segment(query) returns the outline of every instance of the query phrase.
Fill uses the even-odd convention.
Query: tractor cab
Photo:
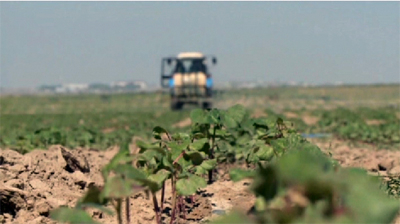
[[[212,58],[212,64],[216,65],[216,58],[211,56],[206,56],[198,52],[185,52],[177,55],[177,57],[168,57],[162,59],[161,76],[161,83],[162,87],[170,89],[171,99],[172,97],[171,106],[172,109],[180,109],[185,103],[190,104],[199,104],[201,100],[204,107],[211,106],[212,85],[213,85],[211,74],[208,67],[208,59]]]

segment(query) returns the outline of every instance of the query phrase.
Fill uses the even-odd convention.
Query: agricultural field
[[[288,87],[218,91],[215,95],[214,109],[209,111],[188,107],[178,112],[169,110],[169,95],[160,93],[102,95],[1,96],[0,101],[0,181],[0,223],[56,223],[60,222],[85,223],[289,223],[297,222],[316,223],[400,223],[400,85],[376,85],[372,86],[304,87]]]

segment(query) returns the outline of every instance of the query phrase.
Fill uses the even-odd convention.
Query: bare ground
[[[351,147],[349,142],[337,140],[326,141],[316,140],[310,140],[315,144],[320,147],[324,151],[331,152],[334,159],[338,160],[341,165],[347,167],[360,167],[366,169],[372,173],[378,174],[382,176],[392,175],[395,176],[400,176],[400,150],[394,150],[376,149],[372,146],[368,145],[352,146]]]
[[[189,118],[184,118],[186,119],[182,120],[181,121],[176,123],[171,126],[176,127],[177,127],[181,128],[186,127],[191,125],[191,119]]]
[[[363,146],[349,147],[350,143],[348,142],[337,140],[326,141],[316,140],[310,140],[315,144],[320,147],[323,151],[331,153],[333,158],[337,160],[342,166],[347,167],[358,167],[363,168],[369,171],[371,175],[378,175],[384,177],[391,176],[400,177],[400,150],[388,150],[380,149],[378,150],[368,145]],[[400,212],[397,217],[392,223],[400,224]]]
[[[51,210],[63,205],[74,206],[76,202],[85,192],[89,184],[103,185],[100,170],[117,152],[118,148],[114,147],[104,151],[92,149],[86,149],[64,150],[73,154],[79,161],[73,161],[62,155],[62,146],[54,146],[46,150],[36,150],[24,155],[11,150],[0,150],[0,223],[54,223],[48,217]],[[235,208],[244,211],[248,211],[254,203],[254,197],[247,191],[248,185],[245,181],[234,183],[221,172],[221,178],[200,191],[196,196],[195,204],[186,203],[186,222],[179,218],[178,223],[197,223],[206,221]],[[339,161],[343,166],[362,167],[368,169],[372,174],[387,175],[400,175],[400,151],[388,150],[376,150],[365,147],[350,147],[348,143],[336,140],[328,141],[311,140],[323,150],[331,152],[333,157]],[[155,217],[152,202],[142,193],[130,197],[130,223],[155,223]],[[89,214],[102,223],[117,223],[116,218],[94,210],[89,210]],[[170,184],[166,184],[166,203],[163,215],[164,222],[168,222],[171,208]],[[225,171],[230,169],[228,165],[220,170]],[[400,224],[400,217],[394,222]]]
[[[49,217],[50,211],[60,206],[66,205],[72,207],[88,188],[88,184],[103,185],[100,169],[119,151],[117,147],[111,148],[105,151],[101,151],[93,149],[81,149],[69,150],[59,146],[54,146],[46,150],[35,150],[29,153],[22,155],[15,151],[6,149],[0,151],[0,223],[55,223]],[[195,196],[195,203],[186,203],[186,222],[180,219],[178,223],[197,223],[224,213],[233,208],[249,209],[253,203],[250,193],[246,191],[247,186],[243,182],[235,183],[222,179],[209,185]],[[156,223],[152,201],[140,192],[130,198],[130,223]],[[88,210],[89,214],[102,223],[117,223],[116,215],[113,217],[101,212],[93,210]],[[171,208],[171,202],[170,185],[166,184],[166,202],[163,217],[164,222],[168,222]],[[70,152],[79,161],[73,161],[64,156]]]

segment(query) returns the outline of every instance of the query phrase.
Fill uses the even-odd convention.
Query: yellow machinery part
[[[175,94],[178,95],[182,95],[183,91],[181,87],[183,86],[187,87],[189,87],[185,89],[185,93],[189,96],[191,92],[192,94],[196,88],[198,92],[198,93],[202,95],[204,95],[206,90],[206,83],[207,77],[203,72],[199,72],[197,73],[193,73],[182,75],[184,74],[178,73],[174,74],[173,78],[174,80]],[[195,87],[193,88],[190,87]]]

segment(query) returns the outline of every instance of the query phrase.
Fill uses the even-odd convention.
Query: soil
[[[187,118],[183,120],[178,122],[177,123],[172,125],[174,127],[176,127],[181,128],[186,127],[191,125],[191,119],[189,118]]]
[[[58,145],[51,147],[47,150],[35,150],[29,153],[22,155],[15,151],[7,149],[0,151],[0,223],[56,223],[49,218],[50,211],[64,205],[73,207],[77,201],[85,192],[90,184],[102,187],[103,183],[100,170],[119,151],[117,146],[104,151],[92,149],[78,149],[70,150]],[[237,208],[249,210],[254,202],[250,193],[246,191],[248,185],[244,181],[236,183],[226,180],[230,178],[221,178],[200,191],[194,197],[194,203],[186,201],[186,221],[178,219],[177,223],[197,223],[205,221],[224,213],[233,208]],[[139,193],[129,198],[130,212],[130,223],[156,223],[152,201],[145,194]],[[94,219],[103,223],[117,223],[116,216],[111,216],[99,211],[90,209],[89,213]],[[171,193],[170,184],[166,183],[166,200],[162,218],[165,223],[169,223],[171,208]],[[123,220],[127,218],[125,212]],[[158,201],[161,195],[158,194]]]
[[[325,141],[327,140],[310,139],[310,141],[317,145],[320,149],[326,152],[330,152],[333,158],[337,160],[342,166],[347,167],[358,167],[363,168],[369,171],[371,175],[377,175],[381,176],[386,179],[389,175],[390,176],[400,177],[400,151],[379,149],[379,150],[373,148],[372,149],[370,145],[350,147],[348,142],[337,140]],[[400,211],[396,219],[392,223],[396,224],[400,224]]]
[[[297,118],[300,116],[298,114],[291,112],[285,112],[284,115],[286,118]]]
[[[61,146],[54,146],[46,150],[35,150],[24,155],[22,155],[12,150],[1,150],[0,155],[0,183],[1,203],[0,220],[6,223],[52,223],[48,217],[51,210],[62,205],[73,206],[78,198],[80,198],[90,183],[101,184],[102,180],[100,172],[101,167],[108,162],[119,148],[112,148],[103,152],[92,149],[87,149],[65,150],[79,159],[75,161],[69,157],[63,158],[66,154],[62,152],[64,148]],[[10,194],[3,194],[5,190]]]
[[[312,116],[308,115],[303,115],[302,118],[305,124],[309,125],[310,126],[317,124],[319,120],[319,117]]]
[[[106,128],[101,131],[105,134],[113,132],[115,129],[116,128]]]
[[[332,153],[332,157],[337,160],[342,166],[347,167],[360,167],[365,169],[373,173],[378,174],[382,176],[400,176],[400,150],[387,150],[381,149],[379,150],[375,149],[369,145],[351,146],[349,142],[338,140],[325,141],[317,140],[310,140],[315,144],[321,148],[321,150]]]
[[[254,110],[251,116],[251,117],[255,118],[264,117],[268,116],[266,112],[263,110],[258,108]]]
[[[366,120],[366,124],[371,125],[379,125],[384,124],[387,122],[384,120],[380,120],[374,119],[372,120]]]
[[[93,149],[79,149],[70,150],[60,146],[53,146],[46,150],[35,150],[29,153],[22,155],[15,151],[6,149],[0,151],[0,223],[56,223],[49,218],[50,211],[62,205],[74,206],[76,202],[85,192],[90,184],[103,185],[100,169],[119,151],[117,146],[104,151]],[[249,182],[243,181],[235,183],[229,180],[228,171],[234,166],[230,164],[219,165],[218,178],[215,182],[200,190],[195,196],[194,204],[189,200],[185,202],[185,213],[186,219],[179,218],[177,223],[201,223],[226,213],[233,209],[237,209],[245,212],[249,211],[254,203],[255,198],[248,190]],[[365,147],[350,147],[347,142],[336,140],[329,141],[311,140],[323,150],[331,152],[333,157],[339,161],[343,166],[362,167],[377,175],[400,175],[400,151],[386,150],[376,150]],[[138,193],[129,199],[130,223],[156,223],[152,201],[144,193]],[[171,208],[171,193],[170,184],[166,183],[166,200],[162,218],[164,223],[169,223]],[[102,223],[117,223],[116,217],[94,210],[88,210],[89,214],[96,220]],[[395,222],[400,224],[400,215]],[[160,193],[156,198],[160,199]]]

